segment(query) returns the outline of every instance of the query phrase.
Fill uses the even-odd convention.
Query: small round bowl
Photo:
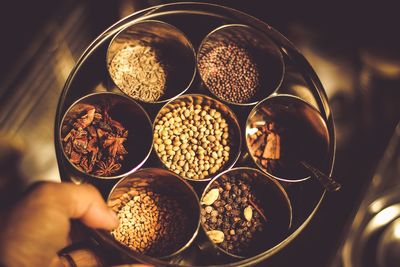
[[[276,44],[265,34],[249,26],[241,24],[229,24],[218,27],[208,34],[203,40],[198,50],[197,57],[197,66],[201,79],[210,92],[218,98],[223,101],[231,104],[243,106],[249,105],[253,105],[270,95],[278,89],[282,82],[284,74],[284,62],[282,53]],[[231,81],[234,77],[225,77],[228,75],[217,75],[220,68],[214,69],[212,65],[205,69],[200,66],[203,58],[211,52],[216,53],[216,57],[220,56],[227,51],[226,45],[234,45],[246,51],[250,57],[250,61],[254,61],[258,75],[258,84],[257,91],[247,102],[233,102],[215,93],[215,89],[208,80],[224,77]],[[239,73],[230,71],[230,75],[235,76],[236,79],[242,81],[251,80],[247,71],[242,77],[236,77]],[[221,47],[223,47],[219,52],[215,52]],[[223,83],[230,82],[224,80]],[[212,78],[207,78],[209,76]]]
[[[213,177],[219,173],[230,168],[235,164],[239,157],[242,143],[242,138],[239,123],[235,115],[231,109],[217,100],[207,96],[199,94],[187,94],[175,99],[164,105],[159,112],[156,117],[153,124],[154,142],[156,142],[157,137],[163,138],[158,135],[164,129],[158,125],[158,122],[169,112],[180,107],[180,103],[185,103],[186,106],[195,105],[207,106],[221,113],[221,118],[225,119],[229,128],[229,139],[226,145],[230,148],[229,153],[229,158],[215,173],[211,173],[202,179],[198,179],[190,177],[182,176],[181,177],[188,180],[196,182],[201,181],[208,181]],[[170,169],[167,165],[163,157],[158,150],[158,144],[154,143],[154,147],[155,152],[165,168]],[[201,130],[196,128],[196,132]],[[213,163],[208,164],[212,167]],[[205,135],[206,139],[209,136]],[[210,140],[210,143],[215,141]],[[169,139],[172,141],[173,137]],[[199,146],[200,142],[198,142]]]
[[[75,169],[86,176],[101,179],[116,179],[127,175],[139,169],[145,162],[151,153],[152,145],[152,128],[150,119],[146,112],[138,103],[123,95],[109,92],[102,92],[88,95],[81,98],[71,105],[62,118],[59,131],[59,135],[57,139],[62,149],[64,157],[70,164]],[[121,166],[119,170],[108,175],[95,173],[96,168],[101,168],[97,160],[91,172],[87,172],[81,167],[82,161],[73,163],[70,158],[63,144],[65,143],[68,135],[72,129],[77,129],[72,125],[75,122],[90,110],[94,109],[94,105],[100,106],[101,108],[108,107],[108,113],[111,119],[119,123],[128,131],[126,139],[122,144],[127,153],[123,155],[124,159],[120,162]],[[107,130],[98,132],[97,129],[102,129],[96,126],[94,134],[98,140],[102,140],[107,137]],[[87,149],[90,147],[87,141],[83,140],[82,148],[86,151],[84,155],[89,159],[95,153]],[[100,147],[96,155],[100,156],[101,152],[116,144],[115,142],[102,149]],[[86,127],[86,136],[92,136]],[[110,166],[101,166],[104,167],[112,167]]]
[[[318,110],[303,100],[297,97],[289,95],[275,95],[264,100],[254,107],[247,118],[245,136],[248,150],[253,160],[259,168],[269,175],[279,180],[287,182],[300,182],[310,178],[310,173],[302,166],[301,162],[305,162],[313,166],[322,171],[327,173],[329,169],[329,145],[330,141],[328,129],[325,121],[322,117]]]
[[[107,201],[109,208],[116,209],[124,196],[131,194],[135,191],[142,190],[150,190],[160,195],[170,197],[177,201],[185,216],[187,216],[186,232],[183,239],[178,241],[174,249],[166,255],[147,255],[163,259],[170,258],[180,253],[190,246],[198,233],[200,222],[200,207],[197,195],[191,186],[183,179],[168,170],[155,168],[150,168],[146,169],[142,169],[128,176],[123,178],[114,186],[109,195]],[[138,252],[131,250],[131,253],[136,254],[141,254]],[[125,245],[117,241],[120,245],[125,247]]]
[[[206,208],[208,203],[204,203],[206,194],[214,189],[218,189],[219,193],[218,197],[213,204],[210,205],[215,211],[222,206],[216,206],[216,202],[221,201],[221,197],[226,191],[231,193],[234,189],[234,184],[230,183],[231,188],[226,188],[228,180],[233,177],[235,182],[241,180],[251,186],[251,192],[254,196],[256,201],[259,201],[257,205],[257,209],[254,208],[255,201],[251,202],[248,201],[246,205],[252,206],[253,214],[250,220],[254,220],[254,212],[259,210],[263,211],[266,221],[261,216],[259,217],[263,223],[263,230],[256,233],[246,249],[239,255],[231,253],[224,249],[221,245],[214,243],[212,239],[207,235],[207,231],[211,230],[205,224],[205,215],[201,214],[201,225],[209,240],[213,245],[215,252],[219,251],[230,257],[242,259],[256,255],[259,253],[267,251],[276,245],[288,235],[292,224],[292,209],[291,202],[286,192],[279,182],[269,177],[257,169],[245,167],[238,167],[224,172],[212,179],[206,187],[201,197],[201,205]],[[245,209],[239,205],[241,210],[241,214],[236,216],[241,219],[237,223],[247,222],[246,215],[244,215]],[[243,195],[243,191],[239,191],[235,193],[234,201],[247,197],[249,195]],[[211,229],[223,231],[223,226],[217,224],[216,229]],[[218,219],[224,220],[224,215],[218,215]],[[229,203],[222,207],[224,208],[228,205],[234,205]],[[224,234],[224,240],[228,237]]]
[[[154,20],[147,20],[135,23],[128,26],[118,32],[111,41],[108,48],[106,58],[107,64],[107,68],[111,78],[119,89],[125,93],[124,88],[120,88],[113,78],[110,68],[112,60],[118,52],[128,47],[145,46],[154,50],[158,60],[161,64],[166,76],[164,94],[154,101],[136,97],[135,100],[152,103],[161,103],[166,102],[184,93],[190,86],[194,79],[196,71],[196,61],[195,52],[191,43],[183,33],[175,27],[167,23]]]

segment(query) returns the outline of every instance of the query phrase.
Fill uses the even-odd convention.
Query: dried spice
[[[125,193],[112,208],[116,212],[120,222],[119,227],[112,231],[112,235],[119,241],[135,251],[152,256],[165,256],[173,253],[183,246],[187,237],[188,218],[178,201],[170,196],[158,193],[151,190],[137,189],[131,189],[129,193]]]
[[[282,129],[279,129],[274,122],[263,121],[266,123],[264,124],[250,125],[246,136],[247,142],[250,152],[256,160],[257,164],[258,164],[265,170],[272,173],[279,167],[279,161],[281,158],[281,133]]]
[[[216,230],[210,230],[212,231],[207,231],[207,234],[214,243],[218,244],[223,242],[224,240],[224,233],[222,231]]]
[[[132,98],[141,100],[147,102],[154,102],[164,95],[166,86],[166,80],[167,78],[166,69],[158,58],[156,51],[151,47],[146,45],[139,44],[127,46],[118,51],[112,59],[109,66],[109,71],[112,78],[115,83],[121,90]]]
[[[155,121],[154,142],[154,147],[158,155],[162,161],[168,168],[182,177],[193,179],[204,179],[218,172],[230,158],[230,148],[229,144],[230,130],[228,123],[219,111],[206,105],[194,104],[190,103],[180,102],[173,109],[162,116]]]
[[[207,205],[202,200],[201,217],[201,222],[208,235],[211,240],[223,249],[233,254],[239,255],[243,255],[250,246],[258,232],[262,232],[266,226],[267,220],[263,210],[258,203],[252,186],[246,178],[246,173],[228,173],[223,175],[213,183],[210,190],[206,195],[213,190],[219,190],[219,197],[211,204]]]
[[[244,216],[247,221],[251,221],[253,212],[251,206],[247,206],[244,210]]]
[[[204,196],[202,201],[201,204],[207,205],[211,205],[218,199],[219,195],[219,191],[216,187],[215,189],[212,189]]]
[[[226,44],[221,43],[202,56],[199,60],[199,71],[206,85],[213,94],[226,101],[236,103],[249,103],[257,93],[260,86],[260,77],[258,68],[253,58],[247,50],[233,43]]]
[[[65,121],[62,131],[67,133],[62,140],[64,151],[71,163],[81,170],[89,174],[94,174],[100,176],[110,176],[116,173],[121,169],[124,159],[128,152],[124,146],[128,136],[128,132],[121,123],[112,119],[109,115],[107,106],[93,105],[88,105],[83,114],[78,114],[78,118],[73,121]]]

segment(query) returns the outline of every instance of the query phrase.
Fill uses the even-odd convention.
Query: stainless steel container
[[[55,126],[57,135],[63,115],[71,104],[81,97],[93,92],[104,91],[117,91],[108,74],[105,59],[108,46],[113,37],[122,29],[130,25],[146,20],[156,20],[166,22],[180,29],[192,43],[196,50],[207,35],[218,27],[228,24],[245,24],[263,33],[276,44],[283,56],[285,68],[282,84],[273,94],[288,94],[296,96],[307,102],[317,109],[326,123],[330,140],[326,160],[328,174],[332,173],[335,154],[335,135],[332,115],[325,92],[318,78],[309,64],[294,46],[284,36],[267,24],[244,13],[228,8],[216,5],[200,3],[178,3],[152,7],[133,14],[116,23],[100,35],[86,50],[72,71],[70,76],[66,83],[59,102]],[[220,265],[227,266],[248,266],[264,261],[279,251],[283,249],[300,234],[310,221],[316,212],[325,196],[325,191],[318,182],[311,179],[300,183],[282,183],[292,204],[293,213],[292,226],[286,236],[269,249],[255,256],[243,259],[236,259],[220,257],[216,259],[200,249],[199,245],[202,241],[201,234],[185,252],[168,261],[163,261],[133,253],[105,234],[100,232],[91,232],[103,248],[113,249],[113,255],[117,254],[121,261],[128,262],[138,261],[161,266],[169,265],[196,266]],[[73,172],[63,156],[60,144],[56,142],[57,157],[60,169],[61,176],[64,181],[89,182],[96,185],[106,199],[116,181],[86,179]],[[244,128],[245,122],[252,106],[228,105],[238,117],[240,126]],[[242,146],[241,156],[234,167],[257,167],[248,155],[246,147]],[[197,76],[187,92],[193,94],[210,94]],[[161,104],[142,104],[152,121],[161,108]],[[142,167],[162,167],[162,165],[153,153]],[[191,184],[200,196],[205,185]],[[304,81],[300,89],[297,83],[299,76]]]

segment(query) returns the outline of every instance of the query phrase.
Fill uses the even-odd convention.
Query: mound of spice
[[[243,255],[250,246],[257,232],[262,232],[267,222],[267,219],[255,196],[252,192],[252,186],[248,181],[248,173],[228,174],[222,176],[214,182],[202,199],[201,218],[201,222],[207,234],[212,241],[226,251],[235,255]]]
[[[146,45],[138,44],[133,46],[127,46],[118,51],[112,59],[109,65],[109,71],[112,78],[115,83],[121,90],[132,98],[141,100],[147,102],[156,102],[165,92],[167,74],[165,68],[158,58],[156,51],[151,47]]]
[[[100,176],[110,176],[116,173],[121,169],[124,158],[128,152],[124,146],[124,142],[128,139],[128,130],[119,122],[114,120],[109,116],[108,107],[97,105],[87,105],[85,111],[79,115],[77,119],[73,121],[65,121],[63,127],[63,132],[68,133],[61,138],[64,151],[69,160],[73,164],[79,169],[89,174],[94,174]]]
[[[116,213],[120,221],[119,226],[111,233],[117,240],[135,251],[152,256],[166,256],[173,253],[183,246],[187,235],[187,231],[188,219],[181,206],[178,201],[170,196],[148,190],[140,189],[132,189],[127,193],[123,194],[121,198],[115,203],[108,203]]]
[[[160,158],[167,168],[168,168],[182,177],[193,179],[204,179],[214,174],[220,170],[229,159],[230,155],[229,139],[230,133],[229,125],[220,112],[210,106],[180,102],[172,109],[157,120],[155,125],[154,138],[154,147]]]
[[[257,92],[259,88],[260,81],[258,68],[254,60],[247,50],[233,43],[227,44],[221,43],[202,56],[199,60],[199,71],[203,80],[208,88],[213,94],[226,101],[236,103],[246,103],[250,102]]]

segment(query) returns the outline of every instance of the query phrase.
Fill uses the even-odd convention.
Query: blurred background
[[[308,1],[230,0],[209,2],[229,6],[246,12],[270,24],[295,44],[311,64],[325,87],[334,115],[337,138],[337,153],[334,174],[343,185],[343,189],[338,194],[329,194],[311,223],[301,235],[287,248],[272,259],[271,266],[291,266],[295,263],[301,266],[368,266],[353,263],[355,257],[362,257],[370,250],[353,252],[347,244],[353,243],[362,218],[354,221],[355,215],[365,212],[371,202],[385,194],[388,187],[395,188],[397,179],[400,185],[399,129],[394,130],[400,118],[400,19],[396,7],[384,2],[372,2]],[[97,0],[38,0],[34,1],[6,1],[0,11],[0,26],[3,36],[1,44],[2,57],[0,64],[0,210],[5,212],[28,184],[38,180],[60,180],[55,156],[53,131],[57,102],[65,81],[79,56],[94,38],[119,19],[143,8],[173,1]],[[364,246],[375,251],[382,242],[379,237],[375,237],[378,245]],[[395,213],[390,220],[386,220],[388,227],[400,214]],[[379,227],[382,237],[385,229]],[[346,264],[345,253],[350,255]]]

